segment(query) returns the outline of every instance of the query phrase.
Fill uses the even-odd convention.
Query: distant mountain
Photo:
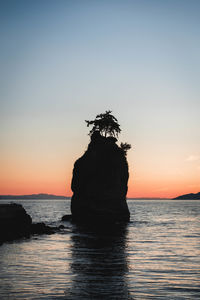
[[[64,199],[68,199],[71,197],[59,196],[51,194],[47,194],[41,193],[39,194],[23,195],[0,195],[0,200],[21,200],[38,199],[50,199],[55,200]]]
[[[198,200],[199,199],[200,201],[200,192],[195,194],[193,193],[187,194],[179,196],[173,199],[179,199],[177,200],[181,199],[179,200],[184,199],[182,200],[187,199],[185,200],[189,199],[193,200],[191,199]]]
[[[41,193],[39,194],[21,195],[0,195],[0,200],[19,200],[44,199],[56,200],[63,199],[71,199],[71,197],[61,196],[54,195],[52,194]],[[127,200],[169,200],[169,198],[165,198],[147,197],[138,197],[136,198],[127,198]]]

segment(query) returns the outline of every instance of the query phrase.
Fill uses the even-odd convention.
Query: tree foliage
[[[97,115],[95,119],[95,120],[88,121],[90,120],[85,120],[86,124],[87,122],[87,127],[92,126],[93,126],[91,130],[90,131],[89,135],[92,135],[95,131],[99,131],[101,135],[106,136],[104,137],[110,136],[114,137],[118,137],[118,135],[121,131],[120,126],[118,123],[118,120],[110,113],[113,112],[109,110],[105,112],[105,113]]]
[[[111,113],[113,112],[109,110],[104,113],[97,115],[95,119],[90,121],[91,120],[85,120],[86,124],[87,122],[87,127],[92,126],[93,126],[89,133],[90,137],[94,132],[98,131],[102,136],[107,137],[112,137],[113,139],[117,138],[119,133],[121,132],[120,125],[119,126],[118,121]],[[127,143],[122,143],[121,142],[120,147],[126,157],[128,149],[131,149],[131,145]]]
[[[127,143],[121,143],[120,146],[123,151],[125,155],[127,155],[127,151],[130,149],[131,149],[131,145]]]

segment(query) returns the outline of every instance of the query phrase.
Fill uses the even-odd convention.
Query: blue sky
[[[1,44],[0,67],[1,89],[0,93],[1,159],[3,169],[11,171],[6,176],[2,175],[2,192],[7,191],[8,182],[19,182],[22,191],[28,176],[32,179],[33,190],[37,190],[37,186],[43,186],[45,191],[55,180],[53,175],[49,178],[51,172],[57,174],[61,184],[57,183],[55,191],[62,193],[66,187],[63,186],[64,178],[69,192],[71,175],[74,160],[82,154],[88,144],[87,128],[84,123],[84,119],[89,119],[110,108],[121,124],[122,130],[120,141],[126,141],[132,144],[134,149],[129,152],[130,184],[131,195],[158,194],[160,189],[174,195],[181,190],[181,185],[190,192],[192,184],[195,191],[199,189],[200,143],[199,99],[200,91],[199,83],[200,73],[200,1],[188,1],[86,1],[1,1]],[[40,183],[36,179],[38,173],[42,174]],[[176,191],[170,189],[173,185],[180,188]],[[187,160],[192,156],[197,158],[193,161]],[[23,168],[29,165],[29,173]]]

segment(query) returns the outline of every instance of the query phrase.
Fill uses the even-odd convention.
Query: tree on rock
[[[101,135],[105,136],[105,137],[109,136],[114,137],[118,137],[118,135],[121,131],[120,126],[118,123],[118,120],[110,113],[113,112],[109,110],[105,112],[105,113],[97,115],[95,119],[95,120],[88,121],[90,120],[85,120],[86,124],[87,122],[87,127],[94,125],[90,131],[89,135],[92,135],[95,131],[99,131]]]
[[[131,145],[127,143],[122,143],[121,142],[120,147],[124,153],[126,157],[127,153],[127,152],[130,148],[131,150]]]

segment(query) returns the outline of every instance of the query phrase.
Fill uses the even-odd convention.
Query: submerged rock
[[[72,215],[67,214],[69,215],[64,215],[61,220],[64,221],[72,221]]]
[[[127,187],[128,179],[129,175],[128,170],[128,165],[124,151],[116,143],[117,140],[113,137],[104,137],[97,131],[92,134],[90,143],[87,150],[82,157],[77,160],[74,165],[72,182],[71,186],[73,193],[71,204],[72,220],[80,222],[91,222],[91,221],[104,223],[111,222],[129,221],[130,215],[126,201]]]
[[[42,222],[40,223],[32,224],[31,227],[31,232],[29,233],[34,234],[50,234],[55,233],[55,232],[57,228],[55,227],[51,227],[46,225],[46,224]]]
[[[25,210],[22,205],[13,203],[9,204],[0,204],[0,244],[1,244],[6,241],[11,241],[19,238],[26,237],[30,237],[30,235],[35,234],[50,234],[56,232],[59,228],[55,227],[51,227],[46,225],[43,223],[39,223],[33,224],[30,216]]]

